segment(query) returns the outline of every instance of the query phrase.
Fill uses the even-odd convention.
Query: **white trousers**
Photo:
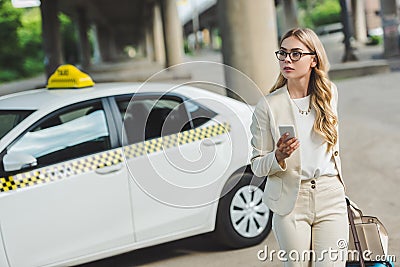
[[[347,249],[349,230],[344,188],[338,176],[323,176],[309,180],[301,181],[300,191],[293,211],[287,215],[281,216],[274,214],[272,227],[281,250],[286,257],[280,257],[280,260],[284,262],[284,267],[307,267],[311,266],[324,267],[344,267],[347,259]]]

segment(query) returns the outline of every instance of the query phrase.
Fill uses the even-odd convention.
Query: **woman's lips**
[[[289,72],[295,70],[293,68],[289,67],[285,67],[282,69],[286,72]]]

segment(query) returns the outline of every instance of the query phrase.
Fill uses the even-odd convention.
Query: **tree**
[[[62,45],[63,51],[64,61],[69,64],[78,64],[79,60],[78,41],[76,28],[70,17],[60,12],[59,16],[60,24],[60,28],[62,40]]]
[[[0,0],[0,69],[0,80],[7,81],[15,79],[23,73],[23,56],[20,52],[21,47],[19,42],[17,30],[21,25],[21,17],[22,11],[14,8],[11,4],[10,0]]]
[[[42,34],[41,19],[40,8],[34,8],[24,9],[21,19],[22,26],[18,30],[18,36],[21,49],[21,53],[23,56],[23,76],[31,76],[35,74],[40,73],[44,71],[44,56],[42,40]]]
[[[325,1],[314,8],[311,14],[311,20],[314,26],[318,26],[328,24],[339,22],[341,21],[341,19],[340,15],[341,9],[340,4],[338,0],[325,0]]]
[[[341,9],[339,0],[299,0],[299,6],[301,10],[300,20],[302,25],[306,27],[314,28],[318,26],[337,22],[341,21],[340,13]]]

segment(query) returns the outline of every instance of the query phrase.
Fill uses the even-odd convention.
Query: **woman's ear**
[[[317,58],[315,57],[313,57],[313,59],[311,63],[311,67],[313,68],[316,67],[317,63]]]

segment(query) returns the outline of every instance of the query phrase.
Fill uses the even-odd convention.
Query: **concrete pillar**
[[[111,55],[109,40],[110,35],[107,27],[103,25],[99,24],[98,24],[96,28],[97,30],[97,36],[99,47],[101,59],[102,62],[106,62],[111,61],[112,56]]]
[[[397,12],[397,5],[396,0],[381,0],[381,10],[382,24],[384,35],[384,56],[387,58],[398,56],[400,53],[398,28],[399,24],[399,20]]]
[[[110,50],[111,60],[114,60],[118,58],[120,54],[123,49],[120,47],[118,47],[116,42],[114,32],[113,33],[112,28],[109,28],[109,46]]]
[[[214,44],[215,40],[214,31],[215,31],[213,26],[210,26],[209,29],[209,47],[210,49],[214,49]]]
[[[177,8],[175,0],[163,0],[161,6],[162,16],[164,28],[164,36],[166,52],[166,67],[169,67],[173,65],[178,64],[183,62],[183,50],[184,52],[183,43],[183,39],[182,26],[179,19]]]
[[[89,41],[88,34],[88,30],[89,30],[87,18],[87,13],[85,9],[79,8],[77,11],[78,19],[78,23],[79,41],[80,39],[79,46],[81,54],[81,61],[82,67],[83,69],[87,69],[90,65],[91,54]]]
[[[197,5],[197,4],[196,0],[195,2],[191,3],[192,7],[192,23],[194,38],[194,49],[197,53],[200,49],[200,44],[198,36],[200,29],[199,13]]]
[[[149,61],[153,61],[154,57],[154,40],[152,32],[152,27],[147,27],[146,25],[145,32],[145,40],[146,52],[146,56]]]
[[[352,0],[352,8],[354,20],[354,36],[357,41],[361,43],[366,43],[367,41],[367,28],[366,24],[365,7],[364,0]]]
[[[108,26],[100,24],[98,24],[97,27],[97,36],[101,58],[103,62],[107,62],[111,61],[117,57],[117,50],[114,37],[112,32]]]
[[[227,94],[232,97],[237,98],[236,93],[247,102],[254,105],[259,100],[261,93],[266,94],[275,82],[279,72],[279,65],[274,53],[278,48],[278,40],[274,1],[256,0],[249,1],[247,0],[218,0],[218,15],[222,38],[222,46],[223,62],[227,65],[237,69],[247,75],[257,85],[261,92],[254,86],[244,79],[243,75],[225,69],[225,78],[228,89]]]
[[[147,39],[143,38],[135,45],[136,49],[136,56],[138,56],[142,58],[146,57],[146,40]]]
[[[153,8],[153,29],[154,51],[154,61],[155,61],[161,64],[165,64],[166,58],[165,49],[165,45],[163,31],[163,27],[162,22],[160,5],[159,4],[155,4]]]
[[[90,30],[93,37],[93,63],[100,63],[102,60],[100,52],[99,42],[98,39],[97,27],[95,24],[91,26]]]
[[[40,8],[41,12],[42,20],[42,33],[43,43],[45,58],[45,71],[48,78],[56,69],[59,65],[63,64],[62,50],[60,28],[60,24],[58,18],[58,0],[42,0]]]
[[[356,56],[354,54],[353,48],[351,44],[350,39],[353,27],[352,28],[351,22],[352,22],[349,17],[348,7],[348,3],[347,0],[340,0],[341,10],[341,18],[343,26],[344,39],[345,49],[345,53],[342,59],[342,63],[343,62],[355,61],[358,60]]]
[[[297,12],[297,1],[295,0],[285,0],[283,1],[282,2],[283,6],[284,20],[284,27],[283,32],[289,31],[288,30],[299,26]]]

